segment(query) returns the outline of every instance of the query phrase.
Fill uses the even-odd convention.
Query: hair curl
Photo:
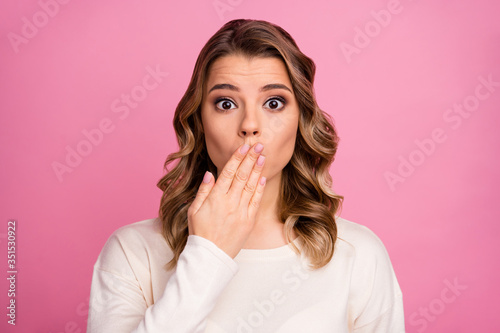
[[[209,157],[206,146],[201,119],[201,106],[204,85],[208,76],[210,66],[217,58],[228,55],[239,54],[249,57],[277,57],[283,61],[287,69],[300,112],[294,153],[282,172],[278,210],[278,218],[284,222],[285,238],[290,242],[293,228],[302,241],[302,251],[309,260],[312,267],[316,269],[325,266],[332,258],[337,237],[337,228],[334,214],[341,208],[343,197],[334,193],[331,188],[332,182],[329,167],[334,159],[339,139],[330,116],[319,108],[315,98],[313,85],[316,68],[314,62],[300,51],[293,38],[282,28],[266,21],[239,19],[227,23],[209,39],[198,56],[188,88],[176,108],[173,123],[179,146],[179,151],[169,154],[164,165],[167,172],[156,184],[163,192],[158,213],[163,225],[163,235],[173,251],[173,257],[167,265],[168,270],[175,267],[188,238],[187,210],[194,199],[204,174],[207,169],[216,177],[217,169]],[[179,161],[170,171],[167,166],[175,160]],[[294,243],[290,243],[297,254],[301,253]]]

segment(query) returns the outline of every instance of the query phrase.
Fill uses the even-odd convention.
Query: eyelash
[[[236,106],[236,104],[231,98],[227,97],[220,97],[215,100],[214,104],[217,110],[222,113],[228,113],[226,112],[232,109],[226,109],[220,108],[216,105],[223,101],[228,101],[232,103],[232,104]],[[274,96],[270,98],[264,103],[264,105],[268,103],[273,100],[277,100],[283,104],[280,108],[274,109],[267,108],[269,109],[277,112],[282,110],[285,108],[286,104],[286,99],[280,96]]]

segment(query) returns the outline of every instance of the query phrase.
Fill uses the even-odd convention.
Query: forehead
[[[222,81],[231,81],[231,83],[240,83],[244,84],[246,81],[259,82],[264,84],[271,83],[281,83],[286,84],[291,88],[290,78],[283,60],[275,57],[257,57],[251,58],[241,55],[228,55],[216,59],[211,66],[208,73],[207,86],[222,83],[228,83]]]

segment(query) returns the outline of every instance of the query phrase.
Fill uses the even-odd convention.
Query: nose
[[[261,122],[257,112],[253,110],[245,110],[243,113],[243,118],[241,121],[239,132],[240,137],[246,140],[250,139],[254,137],[259,137],[261,134]]]

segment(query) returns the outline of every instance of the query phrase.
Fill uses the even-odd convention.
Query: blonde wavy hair
[[[284,222],[285,237],[297,254],[301,252],[291,241],[291,233],[294,229],[302,241],[302,252],[310,260],[310,266],[315,269],[322,267],[330,261],[334,252],[334,245],[337,239],[336,212],[341,208],[343,197],[334,193],[331,188],[332,183],[329,167],[334,159],[338,143],[338,138],[330,116],[319,108],[316,101],[313,88],[315,69],[315,63],[300,51],[293,38],[282,28],[266,21],[239,19],[227,23],[209,39],[199,54],[188,88],[176,108],[173,123],[179,146],[179,151],[169,154],[164,165],[167,172],[156,184],[163,191],[159,211],[159,217],[162,222],[162,234],[173,251],[173,257],[167,265],[168,270],[174,268],[187,241],[188,234],[187,211],[195,196],[207,169],[217,178],[217,169],[210,159],[206,147],[201,118],[201,104],[203,96],[203,89],[212,63],[219,57],[234,54],[242,54],[248,57],[276,57],[282,60],[286,66],[300,111],[294,152],[289,162],[282,171],[278,209],[278,218]],[[177,160],[179,161],[170,171],[168,165]]]

